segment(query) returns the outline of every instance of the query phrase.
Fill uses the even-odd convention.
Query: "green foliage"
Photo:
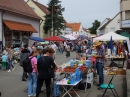
[[[64,26],[65,22],[62,12],[66,11],[65,10],[65,8],[62,8],[61,3],[60,5],[61,1],[57,0],[51,0],[48,4],[48,10],[50,13],[51,14],[47,14],[45,17],[45,21],[44,26],[43,28],[45,33],[51,32],[50,33],[52,32],[51,29],[52,31],[52,17],[53,17],[53,35],[57,35],[61,34],[61,28],[62,30],[65,26],[65,24]]]
[[[99,27],[100,26],[100,22],[97,20],[95,20],[94,23],[91,24],[94,25],[90,28],[89,29],[91,34],[96,34],[96,31]]]

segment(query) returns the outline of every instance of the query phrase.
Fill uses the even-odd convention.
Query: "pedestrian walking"
[[[60,54],[63,54],[64,48],[64,44],[61,42],[59,45],[60,50]]]
[[[66,58],[70,57],[70,45],[67,45],[66,50]]]
[[[30,52],[28,49],[28,45],[26,44],[25,43],[24,48],[21,52],[20,55],[20,66],[23,66],[23,62],[28,56],[29,58]],[[27,74],[28,73],[24,71],[24,68],[23,70],[22,81],[28,81],[26,79],[28,78]]]
[[[15,68],[13,64],[12,63],[13,56],[13,52],[11,48],[11,47],[10,45],[7,49],[8,53],[8,64],[9,68],[8,72],[14,71]]]

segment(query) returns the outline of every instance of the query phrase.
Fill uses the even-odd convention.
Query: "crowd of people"
[[[92,43],[92,41],[87,39],[79,39],[74,41],[58,42],[50,42],[50,44],[45,44],[43,45],[39,43],[34,43],[32,47],[28,47],[28,45],[26,44],[22,47],[19,48],[15,51],[18,51],[18,59],[21,67],[23,67],[22,81],[27,81],[28,79],[28,97],[34,96],[39,97],[43,83],[44,81],[46,85],[46,93],[47,97],[50,97],[51,91],[51,76],[49,76],[48,68],[53,68],[54,70],[54,71],[59,67],[55,61],[56,55],[57,53],[62,54],[67,53],[65,54],[66,58],[70,57],[71,53],[72,52],[76,52],[76,54],[75,58],[78,59],[79,59],[84,56],[88,58],[88,54],[89,55],[95,54],[95,56],[91,58],[93,65],[94,69],[95,67],[94,77],[96,78],[98,73],[99,77],[99,87],[102,83],[103,85],[104,79],[103,70],[104,66],[105,56],[107,52],[107,48],[109,48],[109,43],[96,41],[95,43]],[[8,70],[8,72],[14,71],[15,69],[15,68],[13,64],[13,56],[14,54],[12,49],[10,48],[12,47],[7,47],[3,52],[1,57],[2,65],[0,68],[4,70]],[[31,61],[32,71],[31,73],[26,72],[23,65],[24,65],[23,62],[27,59],[25,58],[29,58]],[[126,49],[120,44],[119,48],[116,48],[119,46],[114,43],[114,55],[115,53],[124,52],[127,56],[126,52]]]
[[[0,69],[3,69],[4,71],[8,70],[6,71],[10,72],[15,70],[15,68],[13,64],[12,65],[13,61],[12,63],[13,59],[13,52],[10,46],[9,45],[6,49],[6,51],[5,49],[1,55],[1,63],[3,64],[0,65]]]

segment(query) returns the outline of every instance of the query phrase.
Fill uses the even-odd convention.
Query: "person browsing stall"
[[[38,60],[42,55],[43,46],[42,48],[42,46],[39,46],[36,48],[38,52],[37,51],[37,56],[36,56]]]
[[[36,96],[36,92],[37,80],[37,73],[38,75],[37,66],[37,60],[36,56],[37,54],[37,50],[33,50],[35,51],[32,51],[29,57],[31,60],[31,64],[33,69],[31,73],[28,73],[28,97],[35,96]]]
[[[49,56],[49,49],[45,49],[44,51],[43,49],[43,56],[38,59],[37,67],[39,74],[38,73],[37,86],[36,93],[36,97],[39,97],[41,91],[41,87],[42,87],[44,81],[45,81],[46,87],[46,94],[47,96],[45,97],[50,97],[51,91],[51,86],[50,88],[51,84],[51,77],[48,70],[49,68],[53,68],[53,70],[56,66],[52,57]]]
[[[95,55],[96,59],[96,63],[97,73],[99,76],[99,85],[97,86],[99,86],[104,83],[104,76],[103,72],[105,57],[105,50],[103,49],[101,44],[103,44],[101,42],[97,41],[93,44],[94,48],[95,46],[97,50],[97,55]],[[99,87],[98,89],[100,89]]]

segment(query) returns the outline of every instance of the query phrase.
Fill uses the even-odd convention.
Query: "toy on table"
[[[74,62],[75,64],[74,60],[71,60],[70,63],[71,66],[74,66]]]
[[[121,59],[122,58],[124,57],[123,52],[120,53],[120,54]]]
[[[80,67],[80,71],[84,72],[85,71],[87,67],[84,65]]]
[[[80,81],[81,79],[81,72],[78,67],[77,69],[76,67],[76,81]]]
[[[70,75],[70,84],[74,84],[76,81],[76,74],[74,73]]]
[[[67,83],[68,84],[70,84],[70,78],[69,76]]]
[[[85,63],[86,66],[89,67],[90,67],[90,60],[86,60]]]

